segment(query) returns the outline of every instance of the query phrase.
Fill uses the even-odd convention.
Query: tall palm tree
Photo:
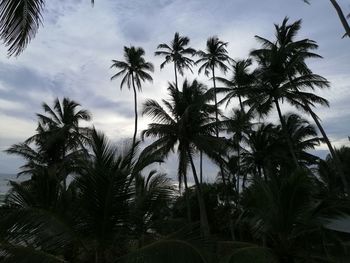
[[[219,119],[218,112],[218,105],[217,96],[216,81],[215,68],[219,68],[222,72],[226,73],[229,69],[227,64],[233,61],[229,56],[226,49],[228,42],[221,41],[218,37],[214,36],[209,38],[206,43],[206,47],[205,51],[199,50],[196,54],[201,58],[196,61],[196,65],[201,64],[200,69],[199,67],[198,73],[204,72],[207,77],[211,74],[213,80],[214,98],[216,110],[215,114],[216,124],[217,122],[216,131],[216,136],[219,137],[219,130],[218,123]],[[226,181],[224,171],[221,163],[220,165],[222,180],[225,187]]]
[[[304,78],[305,85],[312,89],[329,87],[329,84],[327,80],[317,75],[312,73],[305,63],[305,59],[310,58],[322,58],[321,56],[311,51],[319,48],[315,41],[307,39],[295,40],[297,34],[301,27],[301,21],[299,20],[288,25],[288,20],[286,17],[280,25],[275,25],[276,33],[276,41],[275,45],[279,47],[279,49],[284,50],[285,56],[289,58],[292,63],[290,63],[300,75],[296,76],[291,72],[287,73],[288,79],[290,83],[291,87],[295,89],[293,105],[309,114],[313,119],[322,135],[332,156],[336,163],[338,163],[337,167],[340,167],[340,162],[325,131],[322,126],[318,116],[313,110],[313,107],[317,104],[324,106],[329,106],[328,101],[321,97],[318,97],[313,94],[302,91],[302,87],[297,84],[302,76],[309,76],[314,78],[314,82],[308,82]],[[343,172],[340,168],[336,169],[342,179],[345,189],[348,189],[348,185]],[[259,37],[259,40],[266,46],[271,48],[273,46],[269,40]]]
[[[154,81],[149,73],[155,71],[152,63],[146,61],[144,57],[145,51],[140,47],[133,47],[135,46],[128,47],[124,46],[124,57],[125,61],[112,60],[113,64],[112,64],[111,68],[115,68],[119,70],[116,74],[112,76],[111,80],[122,77],[120,85],[121,90],[125,85],[129,89],[133,88],[134,98],[134,105],[135,123],[133,139],[132,145],[135,146],[136,142],[137,128],[138,122],[137,99],[137,92],[136,88],[140,91],[142,88],[142,82],[149,81]]]
[[[232,62],[232,59],[230,58],[226,49],[228,42],[221,41],[218,37],[214,36],[215,37],[210,37],[207,41],[205,51],[200,50],[196,53],[201,58],[196,61],[196,64],[201,64],[200,69],[199,67],[198,73],[204,72],[207,77],[211,74],[213,82],[214,94],[215,103],[216,111],[216,122],[218,122],[218,107],[216,85],[216,81],[215,68],[219,68],[222,72],[226,73],[229,68],[226,64]],[[218,126],[216,132],[217,138],[219,134]]]
[[[308,101],[309,104],[318,103],[327,103],[326,100],[312,93],[306,92],[305,89],[312,89],[315,87],[323,88],[328,86],[328,82],[322,77],[311,72],[305,63],[305,58],[316,57],[320,56],[309,51],[313,49],[317,46],[313,41],[306,39],[290,43],[289,40],[294,38],[300,28],[301,21],[297,21],[289,26],[287,23],[289,19],[285,18],[281,26],[275,25],[277,33],[275,42],[256,36],[257,40],[262,43],[262,48],[252,51],[251,54],[258,61],[259,67],[256,71],[258,82],[256,86],[250,90],[251,96],[246,103],[252,103],[257,110],[263,114],[268,113],[274,105],[275,106],[291,153],[292,158],[296,166],[299,166],[294,152],[293,147],[287,133],[280,106],[280,101],[286,101],[298,107],[304,101]],[[282,31],[286,33],[278,34]]]
[[[198,201],[200,209],[200,217],[202,232],[206,237],[209,233],[209,227],[205,204],[203,199],[201,186],[194,163],[193,158],[197,151],[202,151],[209,156],[217,160],[222,152],[223,143],[221,139],[214,136],[216,124],[211,116],[217,109],[208,103],[213,97],[213,93],[209,91],[205,91],[205,86],[195,80],[191,83],[184,81],[181,92],[176,89],[177,88],[170,84],[169,91],[171,96],[170,101],[163,100],[165,108],[153,100],[146,101],[144,108],[143,113],[153,118],[157,122],[149,124],[149,128],[142,132],[142,136],[153,137],[158,139],[145,149],[149,151],[159,151],[166,157],[177,145],[177,150],[179,158],[179,180],[181,183],[183,177],[186,173],[188,165],[192,167],[192,172],[196,187]]]
[[[238,60],[233,63],[232,70],[232,76],[228,79],[220,77],[215,78],[226,86],[217,90],[221,93],[226,93],[226,95],[222,101],[222,102],[226,101],[228,105],[233,98],[237,97],[239,101],[240,108],[244,113],[244,105],[241,98],[247,96],[248,91],[250,87],[254,84],[254,74],[249,71],[249,67],[253,64],[251,59]]]
[[[175,85],[178,90],[178,80],[177,71],[182,75],[184,74],[184,69],[189,69],[192,73],[192,67],[194,63],[193,59],[188,58],[189,55],[193,56],[196,51],[192,48],[188,47],[190,40],[187,36],[182,36],[177,32],[176,32],[173,39],[169,45],[165,43],[159,44],[157,48],[160,51],[156,51],[155,54],[157,56],[164,56],[165,60],[160,66],[161,70],[167,64],[172,62],[174,66],[175,80]]]

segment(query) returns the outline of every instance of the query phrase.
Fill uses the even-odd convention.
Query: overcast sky
[[[111,140],[116,141],[132,136],[133,126],[133,96],[129,90],[119,91],[119,81],[110,82],[110,78],[114,72],[110,67],[112,59],[122,59],[123,47],[132,45],[144,47],[147,60],[155,64],[154,83],[146,83],[140,95],[139,109],[144,98],[158,99],[167,97],[166,90],[168,80],[173,81],[172,66],[159,70],[161,59],[153,56],[156,46],[161,43],[170,41],[176,31],[191,38],[191,46],[197,49],[203,49],[207,38],[214,35],[229,43],[228,50],[232,58],[245,58],[252,49],[258,47],[253,35],[258,35],[271,39],[274,32],[273,23],[280,23],[286,15],[293,21],[303,18],[303,25],[300,36],[316,40],[320,47],[318,53],[325,58],[308,62],[314,72],[327,78],[331,83],[331,89],[318,93],[330,101],[332,107],[316,109],[334,145],[339,146],[347,143],[347,137],[350,133],[350,39],[340,39],[344,33],[336,15],[329,1],[314,1],[310,7],[301,0],[105,0],[95,0],[95,7],[91,7],[89,0],[67,0],[53,1],[47,1],[44,17],[44,25],[23,54],[16,58],[7,58],[4,45],[0,52],[0,150],[2,151],[14,143],[20,142],[34,133],[36,126],[35,112],[41,112],[41,103],[44,101],[51,105],[55,97],[61,98],[66,96],[77,101],[85,108],[92,112],[94,125],[105,132]],[[22,161],[18,158],[0,152],[0,173],[15,173]],[[173,174],[176,161],[167,166],[161,168]],[[140,130],[146,127],[149,120],[141,118],[139,126]],[[350,10],[350,4],[345,1],[340,1],[346,10]],[[206,173],[210,174],[214,167],[207,165]],[[204,76],[199,76],[200,80],[210,84]],[[190,79],[198,76],[187,74]],[[323,145],[320,150],[325,149]]]

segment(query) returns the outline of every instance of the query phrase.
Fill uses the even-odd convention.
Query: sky
[[[312,5],[307,5],[301,0],[134,0],[96,0],[93,8],[88,0],[61,0],[59,1],[47,1],[43,18],[44,26],[40,28],[36,37],[20,56],[7,58],[5,46],[0,47],[0,173],[16,173],[23,162],[20,158],[2,153],[11,145],[22,141],[34,134],[37,122],[35,113],[42,112],[41,107],[42,101],[52,105],[54,98],[68,97],[78,102],[92,113],[93,123],[97,129],[102,130],[115,143],[131,137],[134,125],[133,114],[133,96],[131,91],[127,89],[119,90],[119,80],[111,81],[110,77],[115,73],[115,69],[110,69],[112,59],[123,59],[123,46],[142,46],[146,52],[146,59],[154,64],[153,83],[145,83],[139,97],[139,110],[146,98],[156,99],[167,98],[167,83],[174,80],[172,66],[167,66],[162,70],[158,69],[162,59],[153,55],[158,43],[170,42],[175,32],[191,37],[190,45],[196,49],[204,49],[207,38],[214,35],[229,43],[228,50],[231,58],[246,58],[252,49],[259,47],[253,35],[273,39],[274,23],[281,23],[284,17],[288,16],[291,22],[302,18],[303,24],[299,37],[316,40],[319,45],[318,53],[325,59],[310,60],[309,64],[314,72],[327,78],[331,83],[331,88],[317,93],[330,101],[331,108],[320,108],[316,110],[333,144],[337,147],[349,145],[347,137],[350,133],[350,113],[349,109],[350,93],[350,39],[340,39],[344,33],[337,16],[329,1],[312,1]],[[176,159],[173,155],[170,160],[158,168],[174,177],[176,173]],[[204,178],[209,181],[217,169],[206,160]],[[212,83],[203,75],[199,76],[195,73],[186,72],[186,77],[190,79],[197,78],[208,85]],[[140,118],[139,130],[145,129],[150,120],[146,118]],[[327,148],[323,145],[318,148],[318,152],[324,156]],[[339,3],[350,12],[350,4],[340,0]],[[287,106],[283,106],[284,113],[292,110]],[[276,116],[272,113],[270,120],[275,122]]]

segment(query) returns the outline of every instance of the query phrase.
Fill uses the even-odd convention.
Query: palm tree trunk
[[[291,141],[290,136],[288,133],[285,121],[282,116],[281,110],[277,99],[275,98],[274,100],[278,113],[280,121],[282,126],[282,130],[285,136],[285,138],[287,142],[292,158],[294,163],[297,169],[298,167],[299,169],[299,165],[294,151],[293,146]]]
[[[187,213],[187,217],[188,223],[191,223],[192,219],[191,213],[191,209],[189,195],[189,191],[187,181],[187,176],[188,175],[184,174],[184,178],[185,192],[185,197]]]
[[[200,151],[200,182],[202,185],[203,181],[203,153],[204,152]]]
[[[237,149],[237,153],[238,157],[237,162],[237,186],[236,186],[238,197],[239,199],[240,183],[240,146],[238,142]]]
[[[219,123],[218,115],[218,111],[217,96],[216,87],[215,74],[215,70],[213,65],[212,70],[213,82],[214,90],[215,108],[216,126],[216,135],[217,139],[219,136],[218,121]],[[223,167],[220,161],[220,170],[223,184],[224,188],[224,193],[226,197],[227,200],[228,198],[228,197],[226,193],[226,181]]]
[[[208,221],[207,213],[204,200],[200,182],[199,182],[197,174],[193,160],[192,156],[188,148],[187,150],[188,158],[189,158],[192,169],[194,179],[196,187],[199,207],[200,213],[200,219],[202,232],[205,237],[208,237],[210,234],[209,222]]]
[[[242,112],[245,113],[245,112],[242,100],[240,95],[238,95],[239,102],[240,106]]]
[[[215,72],[214,67],[212,67],[213,84],[214,90],[215,107],[216,126],[216,136],[219,137],[218,122],[218,111],[217,94],[216,89]]]
[[[305,105],[306,110],[310,113],[317,126],[323,137],[327,145],[331,155],[336,164],[336,167],[337,171],[341,178],[342,182],[344,186],[344,189],[346,193],[349,193],[349,189],[347,181],[346,181],[344,173],[341,167],[341,163],[338,157],[338,156],[334,150],[329,139],[320,122],[317,116],[312,110],[307,103],[304,103]]]
[[[178,85],[177,70],[176,63],[174,60],[174,67],[175,77],[175,81],[177,92],[179,89],[178,90]]]
[[[344,29],[345,29],[346,34],[350,39],[350,26],[340,6],[339,5],[336,0],[330,0],[331,3],[335,9],[341,22]]]
[[[134,127],[134,132],[132,144],[132,149],[130,158],[130,162],[129,167],[130,167],[132,162],[134,151],[135,146],[136,142],[137,129],[138,121],[137,103],[137,92],[135,86],[133,73],[132,75],[132,81],[134,97],[134,112],[135,116]]]

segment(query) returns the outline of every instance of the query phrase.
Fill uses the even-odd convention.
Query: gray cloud
[[[280,23],[286,14],[293,20],[303,18],[303,25],[301,36],[316,40],[320,46],[319,52],[325,59],[309,62],[314,71],[328,78],[332,83],[332,89],[318,93],[331,101],[331,109],[321,108],[316,110],[323,121],[325,128],[336,143],[343,143],[349,134],[349,111],[346,103],[350,98],[349,88],[350,56],[348,41],[339,38],[344,34],[332,7],[325,1],[314,1],[311,6],[306,5],[300,0],[267,0],[263,1],[229,0],[214,1],[210,0],[156,0],[148,1],[140,0],[118,1],[113,0],[97,1],[93,9],[88,1],[66,0],[63,1],[48,1],[44,18],[45,26],[40,29],[36,38],[19,58],[8,60],[2,50],[0,69],[0,114],[2,119],[0,135],[0,150],[12,142],[20,141],[33,133],[35,128],[35,112],[39,112],[42,100],[51,104],[54,98],[66,96],[76,100],[93,113],[95,125],[114,140],[130,136],[133,129],[133,94],[127,90],[119,91],[119,80],[111,82],[110,78],[115,71],[109,69],[112,59],[122,59],[123,46],[135,45],[144,47],[146,51],[146,58],[154,63],[156,69],[153,83],[146,83],[143,87],[143,92],[139,94],[140,106],[146,98],[158,99],[167,97],[167,82],[174,79],[171,65],[160,72],[159,67],[162,58],[154,58],[153,53],[160,42],[168,42],[176,31],[191,37],[191,44],[198,49],[203,49],[208,36],[216,35],[230,43],[228,48],[232,57],[239,58],[246,57],[250,50],[258,46],[254,38],[256,34],[268,38],[273,37],[273,23]],[[21,161],[13,157],[9,157],[0,153],[0,170],[4,172],[15,172]],[[173,156],[163,167],[168,173],[176,174],[177,158]],[[207,161],[206,169],[211,178],[217,169]],[[145,128],[149,119],[140,118],[140,129]],[[211,84],[204,75],[197,77],[210,86]],[[194,74],[185,77],[193,78],[198,76]]]

